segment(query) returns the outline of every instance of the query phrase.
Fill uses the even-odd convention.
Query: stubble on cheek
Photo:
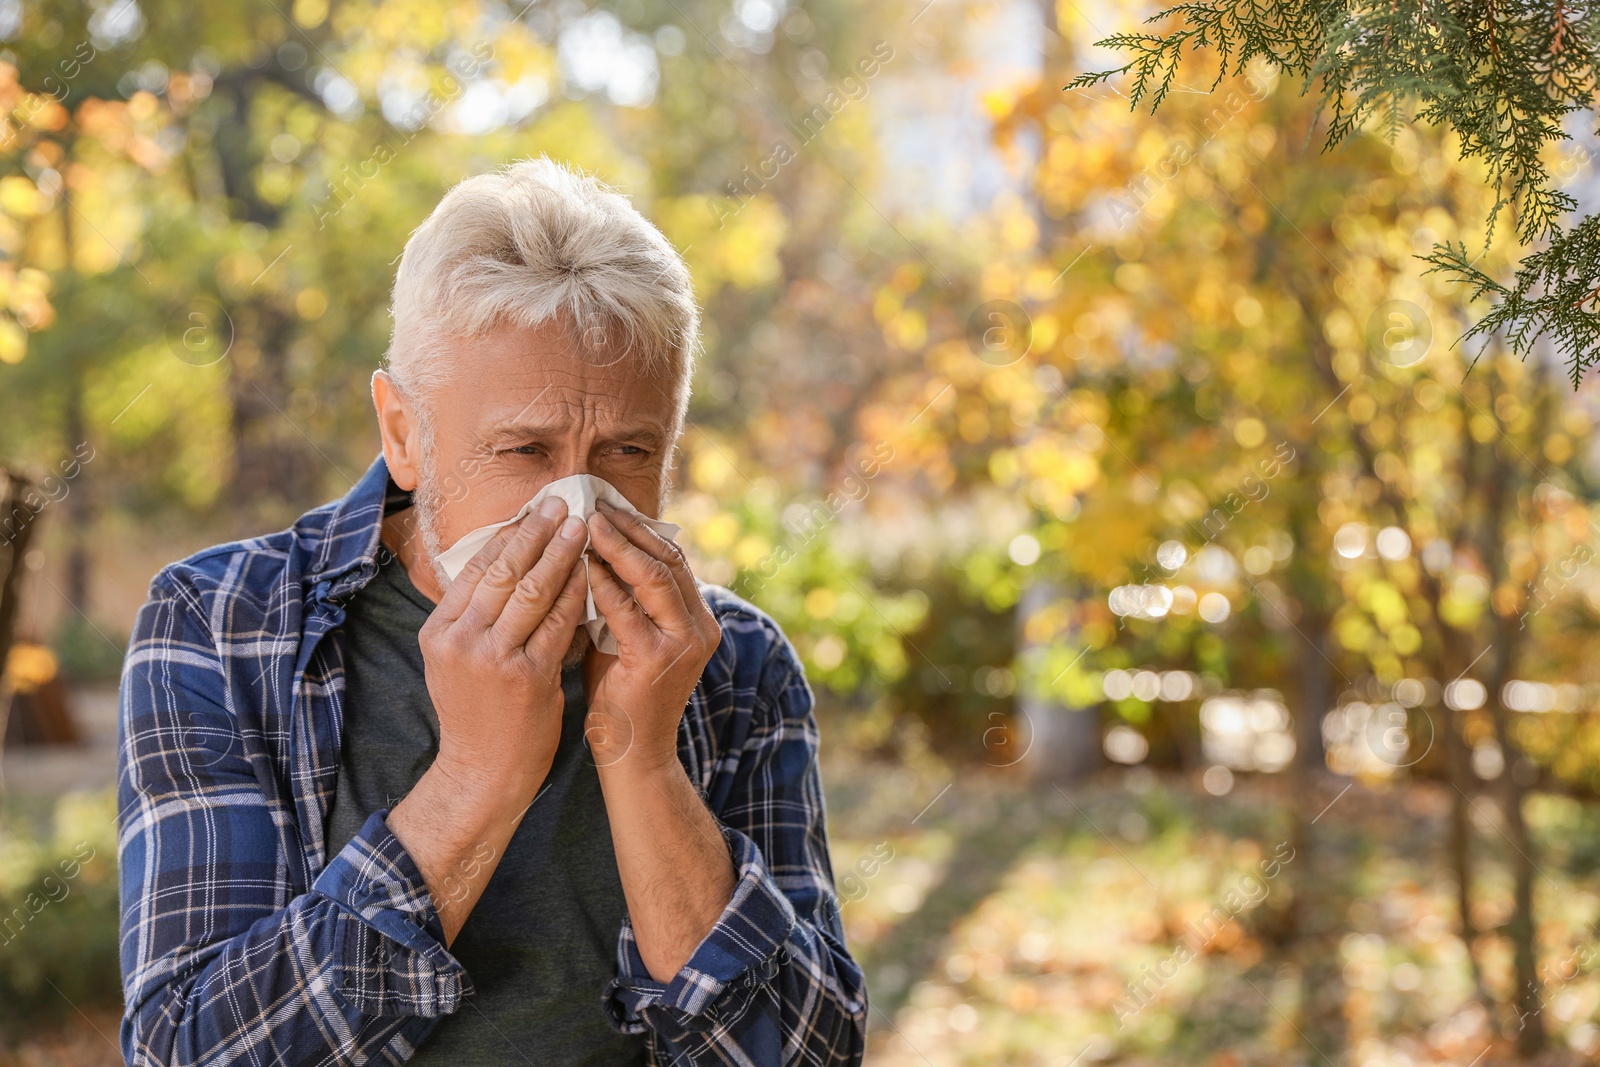
[[[452,580],[438,559],[444,550],[439,534],[437,518],[442,499],[435,481],[431,456],[424,461],[417,486],[412,495],[412,504],[416,517],[416,527],[428,562],[441,589],[448,589]]]

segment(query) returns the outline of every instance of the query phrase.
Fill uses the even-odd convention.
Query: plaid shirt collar
[[[381,547],[382,520],[385,516],[409,506],[413,494],[396,486],[389,473],[384,455],[380,451],[367,470],[347,494],[333,504],[309,569],[315,597],[319,600],[338,604],[363,587],[377,572]]]

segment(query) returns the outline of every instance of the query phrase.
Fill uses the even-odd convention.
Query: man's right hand
[[[450,944],[467,918],[548,773],[560,738],[564,705],[560,664],[582,619],[585,600],[584,571],[577,565],[587,532],[581,519],[566,517],[566,504],[558,499],[497,533],[456,577],[419,633],[427,684],[440,724],[440,750],[433,764],[388,815],[387,824],[422,872]]]
[[[581,518],[568,519],[566,502],[554,497],[518,523],[498,531],[455,578],[419,633],[428,689],[440,723],[439,751],[435,765],[467,790],[531,802],[549,770],[560,736],[564,705],[560,665],[582,618],[585,601],[583,568],[577,566],[587,532]]]

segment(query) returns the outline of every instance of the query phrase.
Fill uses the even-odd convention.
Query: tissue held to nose
[[[548,483],[508,520],[478,528],[466,534],[438,557],[438,561],[452,580],[497,531],[520,520],[532,512],[546,499],[556,497],[566,501],[569,515],[586,520],[595,513],[597,501],[602,500],[621,510],[639,516],[644,523],[667,539],[674,538],[681,529],[675,524],[643,516],[613,485],[598,477],[581,473]],[[597,610],[590,592],[586,604],[585,625],[596,648],[604,654],[617,654],[617,644],[604,619]],[[586,555],[583,559],[586,570],[589,564]]]

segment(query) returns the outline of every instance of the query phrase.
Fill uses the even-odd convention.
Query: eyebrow
[[[487,441],[537,440],[562,433],[566,428],[566,420],[543,422],[524,420],[515,420],[490,425],[483,433],[483,438]],[[608,441],[627,441],[658,445],[664,437],[662,431],[648,424],[636,424],[600,434],[601,438]]]

